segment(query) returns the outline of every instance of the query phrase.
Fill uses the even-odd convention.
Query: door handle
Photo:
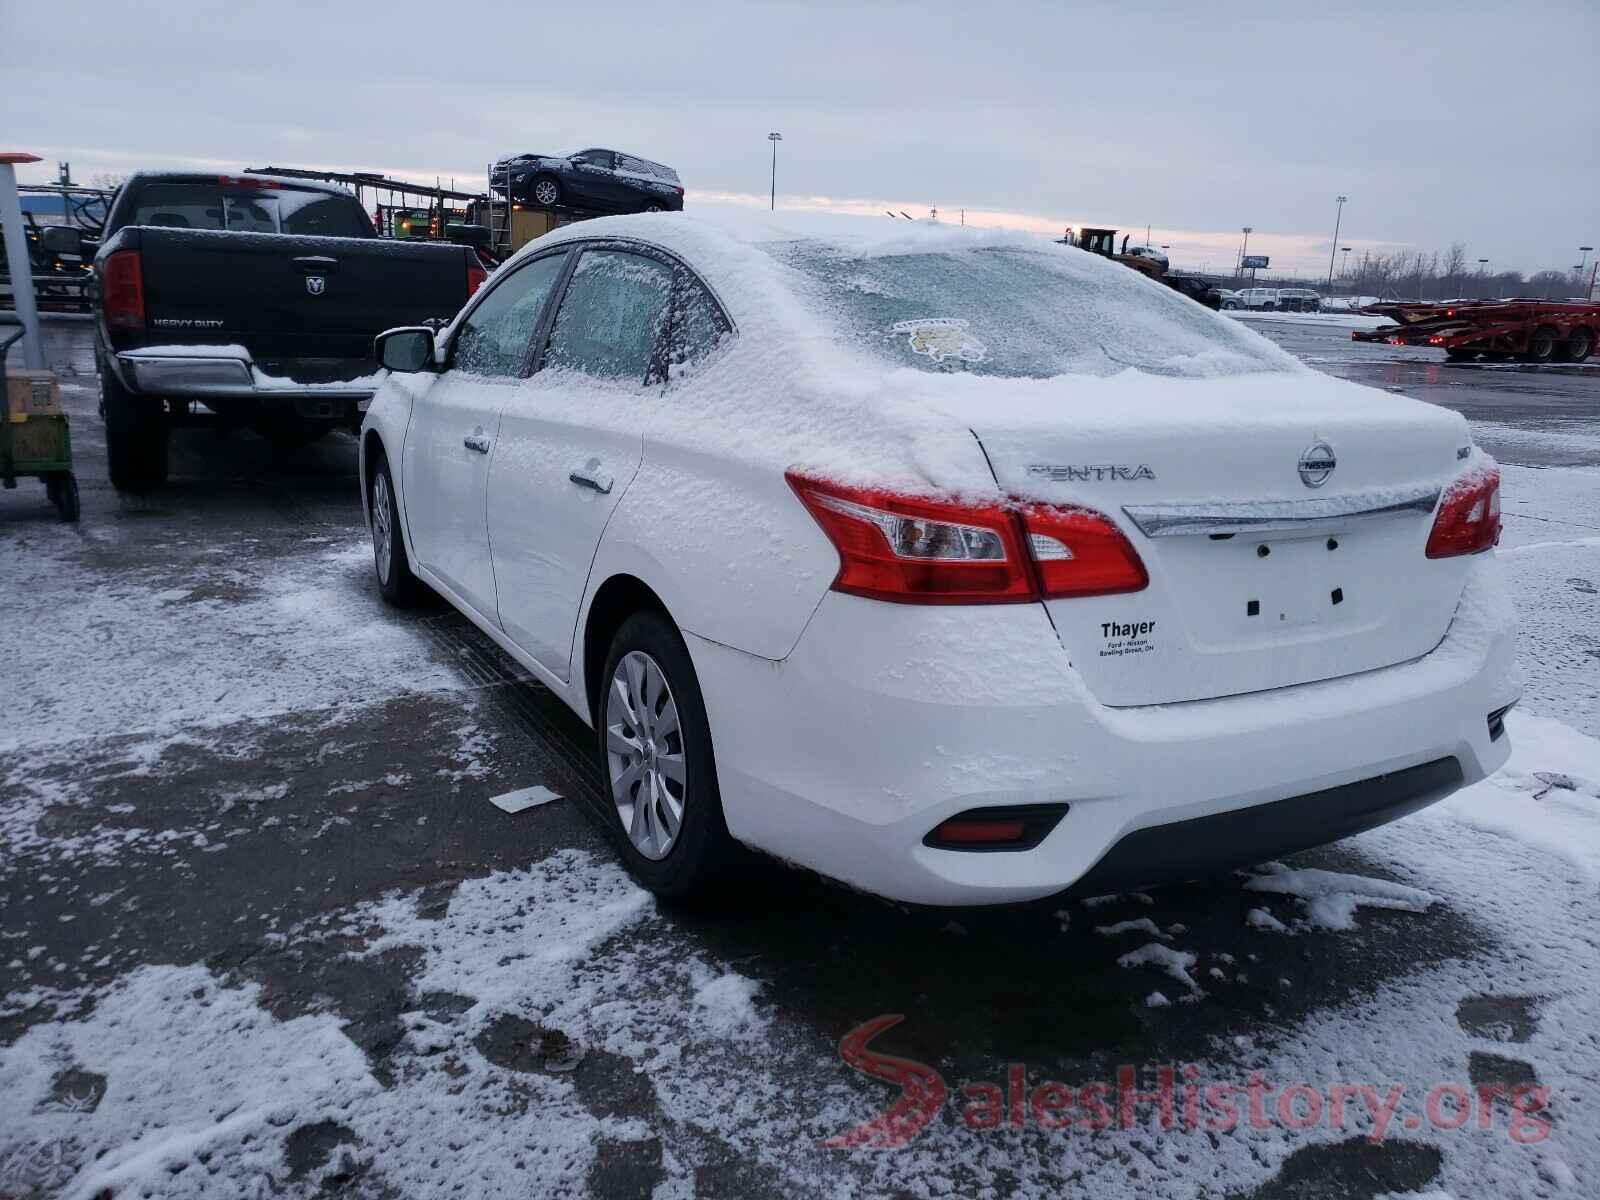
[[[591,459],[584,467],[569,473],[569,481],[580,486],[588,488],[602,495],[611,493],[613,483],[612,476],[601,471],[599,459]]]
[[[480,453],[487,454],[491,447],[491,438],[480,430],[463,438],[463,444],[465,448]]]

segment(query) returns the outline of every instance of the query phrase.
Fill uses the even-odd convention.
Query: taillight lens
[[[851,487],[790,471],[786,478],[840,554],[840,566],[833,590],[880,600],[904,603],[997,603],[1139,591],[1149,582],[1136,550],[1108,518],[1086,509],[931,501],[878,490]]]
[[[467,255],[467,297],[469,300],[488,278],[488,272],[473,252],[469,251]]]
[[[145,326],[145,313],[140,252],[135,250],[121,250],[109,256],[105,264],[102,283],[102,309],[107,326],[114,329],[142,330]]]
[[[1020,543],[1018,527],[1011,510],[999,505],[971,505],[908,498],[882,491],[849,487],[790,472],[786,478],[840,554],[841,564],[834,590],[881,600],[930,603],[1015,602],[1036,599],[1036,589]]]
[[[1500,473],[1492,461],[1459,478],[1445,491],[1426,545],[1426,557],[1436,559],[1478,553],[1489,549],[1498,543],[1501,526],[1500,499]]]
[[[1141,591],[1148,585],[1148,574],[1136,550],[1114,523],[1100,513],[1081,508],[1029,506],[1019,512],[1028,536],[1029,549],[1037,568],[1042,594],[1045,599],[1102,595]]]

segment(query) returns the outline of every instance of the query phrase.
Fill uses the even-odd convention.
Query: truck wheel
[[[136,493],[152,490],[166,484],[169,472],[169,430],[160,399],[136,394],[127,390],[108,368],[101,371],[101,408],[105,421],[109,478],[116,490]]]
[[[690,657],[677,628],[659,612],[643,611],[626,619],[612,641],[602,673],[595,723],[611,832],[630,871],[649,890],[668,900],[713,897],[739,860],[739,849],[727,830],[722,808],[706,710]]]
[[[1527,350],[1523,356],[1526,361],[1537,363],[1549,362],[1553,358],[1558,341],[1555,330],[1549,327],[1539,327],[1530,336]]]
[[[557,180],[548,176],[541,176],[534,181],[531,191],[533,202],[546,208],[553,207],[560,202],[562,190]]]
[[[375,574],[384,600],[397,607],[412,607],[420,597],[422,586],[410,569],[401,528],[398,498],[386,460],[379,450],[371,475],[368,494],[371,532],[373,542]]]
[[[1557,348],[1557,356],[1563,361],[1577,363],[1588,360],[1593,348],[1593,334],[1586,328],[1573,329],[1571,335]]]

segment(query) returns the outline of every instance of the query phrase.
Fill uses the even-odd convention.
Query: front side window
[[[464,319],[454,341],[452,368],[475,375],[516,378],[521,375],[544,306],[567,258],[565,253],[557,253],[531,262],[494,287]]]
[[[544,360],[544,370],[579,372],[596,379],[639,385],[658,380],[657,355],[672,296],[673,268],[658,260],[625,250],[585,250],[572,276],[556,314]]]

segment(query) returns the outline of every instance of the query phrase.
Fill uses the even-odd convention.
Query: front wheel
[[[1548,327],[1540,327],[1530,336],[1527,350],[1524,356],[1528,362],[1543,363],[1550,361],[1555,353],[1557,342],[1556,331]]]
[[[380,455],[371,474],[368,497],[375,572],[381,594],[385,601],[398,607],[409,607],[417,603],[422,586],[410,569],[400,525],[397,495],[386,460]]]
[[[712,893],[738,854],[723,816],[706,710],[689,654],[676,628],[661,614],[641,611],[626,620],[613,639],[602,677],[604,688],[597,707],[598,748],[612,814],[611,831],[631,872],[646,888],[664,899],[687,899]]]

